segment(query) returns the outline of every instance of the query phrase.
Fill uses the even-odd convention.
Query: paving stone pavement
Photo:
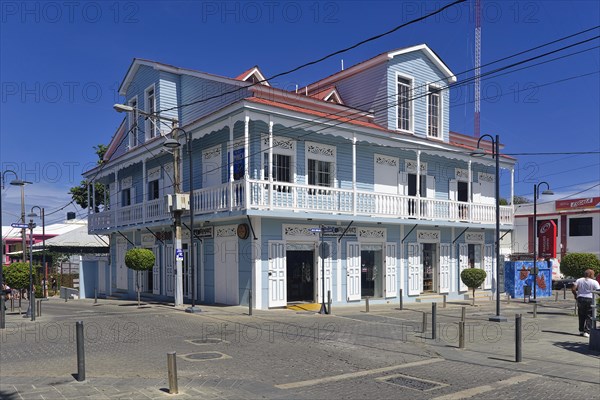
[[[479,399],[564,398],[574,393],[583,398],[597,398],[600,388],[600,353],[588,351],[587,339],[578,335],[572,300],[543,300],[534,319],[532,305],[518,301],[502,302],[502,313],[509,321],[500,323],[487,320],[494,312],[495,302],[482,301],[475,307],[457,302],[437,306],[436,340],[432,339],[431,304],[410,304],[400,311],[393,305],[372,305],[368,314],[363,306],[335,307],[333,316],[286,310],[256,310],[248,317],[246,307],[225,307],[203,306],[201,314],[189,314],[165,304],[149,304],[139,309],[130,301],[109,300],[64,302],[56,298],[44,302],[43,316],[32,322],[13,313],[7,315],[6,329],[0,332],[0,399],[162,399],[166,398],[239,399],[299,399],[348,398],[440,399],[466,398]],[[86,381],[77,383],[75,321],[84,321]],[[168,394],[166,352],[177,352],[179,395]],[[523,317],[523,362],[515,363],[514,317],[520,313]],[[466,307],[467,321],[466,349],[458,349],[458,324],[462,307]],[[423,312],[429,313],[426,332],[422,332]]]

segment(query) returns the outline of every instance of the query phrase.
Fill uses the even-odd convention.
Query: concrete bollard
[[[95,288],[94,295],[94,304],[97,304],[97,299],[98,301],[97,294],[97,288]]]
[[[365,300],[365,304],[367,314],[369,311],[369,297],[366,297]]]
[[[522,319],[521,314],[516,314],[515,319],[515,361],[517,362],[521,362],[522,360],[522,350],[521,346],[522,338]]]
[[[431,327],[432,334],[432,339],[435,340],[436,340],[437,336],[436,326],[437,312],[437,304],[438,303],[434,302],[432,304],[432,318],[431,316],[432,322],[431,320],[432,328]]]
[[[76,335],[77,357],[77,381],[81,382],[85,380],[85,361],[84,342],[84,338],[83,321],[76,321]]]
[[[403,310],[403,289],[400,289],[399,292],[399,310]]]
[[[0,329],[5,329],[5,316],[6,314],[4,309],[5,305],[5,297],[3,293],[1,296],[0,294]]]
[[[563,286],[563,300],[566,300],[566,290],[567,288],[565,283]]]
[[[41,300],[37,300],[37,309],[36,307],[37,312],[37,316],[40,317],[41,317],[41,307],[42,303]]]
[[[506,304],[510,304],[510,294],[508,293],[506,293]]]
[[[252,289],[249,290],[248,302],[249,312],[248,310],[248,315],[251,316],[253,315],[253,311],[252,302],[253,301],[252,296]]]
[[[557,291],[555,294],[555,302],[559,301],[558,300],[558,296],[559,294]]]
[[[465,342],[464,338],[465,332],[465,321],[460,321],[459,324],[459,347],[460,349],[464,349],[465,347]]]
[[[427,329],[427,313],[425,312],[423,312],[422,321],[422,333],[425,333]]]
[[[176,352],[168,352],[167,355],[168,377],[169,385],[169,394],[178,394],[178,380],[177,375],[176,356]]]
[[[328,314],[331,315],[332,309],[332,301],[331,290],[328,290],[328,297],[327,295],[328,301]]]
[[[466,319],[466,307],[464,306],[462,307],[461,308],[461,321],[463,321],[463,323]]]
[[[15,307],[14,304],[14,298],[11,298],[11,312],[14,312]]]
[[[446,308],[447,304],[447,296],[445,293],[443,296],[443,308]]]
[[[536,303],[534,303],[533,306],[533,318],[537,318],[537,308],[538,304]]]

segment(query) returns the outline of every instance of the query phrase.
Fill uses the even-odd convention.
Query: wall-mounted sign
[[[587,197],[589,198],[584,198],[564,200],[559,200],[555,202],[555,206],[556,210],[569,210],[591,208],[598,207],[600,204],[600,197]]]
[[[214,237],[214,227],[212,226],[205,226],[207,227],[203,227],[195,229],[194,230],[194,236],[197,238],[206,239],[210,239]]]

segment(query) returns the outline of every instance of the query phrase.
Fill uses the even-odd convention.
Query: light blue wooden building
[[[101,279],[107,295],[134,295],[135,275],[124,266],[124,253],[133,246],[151,248],[158,258],[153,271],[142,277],[142,290],[163,300],[173,299],[176,284],[173,218],[165,204],[165,195],[173,194],[173,155],[162,147],[172,128],[166,118],[175,118],[192,139],[194,240],[190,242],[189,212],[183,213],[183,297],[189,302],[194,287],[198,303],[247,304],[250,289],[254,308],[282,307],[297,302],[321,302],[323,279],[335,305],[352,304],[367,296],[374,302],[397,301],[401,289],[405,302],[431,300],[443,294],[455,299],[468,293],[458,276],[467,267],[483,268],[488,274],[482,290],[494,289],[495,179],[494,161],[491,157],[475,158],[470,154],[477,145],[477,139],[449,131],[449,85],[457,80],[440,58],[425,44],[384,53],[293,92],[272,88],[256,66],[233,79],[135,58],[119,89],[127,105],[143,111],[129,113],[113,137],[103,164],[85,173],[85,178],[105,186],[106,200],[97,213],[90,204],[89,231],[110,236],[110,264]],[[187,150],[183,146],[181,166],[183,193],[190,193]],[[509,205],[500,208],[501,230],[512,229],[514,209]],[[512,197],[514,159],[501,156],[501,168],[509,172]],[[339,233],[324,234],[324,258],[319,257],[320,234],[313,229],[324,226]],[[195,252],[195,266],[190,265],[189,251]],[[491,143],[483,140],[481,146],[490,151]],[[163,119],[146,118],[143,113],[159,116]]]

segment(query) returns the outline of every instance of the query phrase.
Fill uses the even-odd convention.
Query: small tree
[[[560,265],[560,270],[563,275],[576,278],[583,277],[585,269],[593,269],[596,275],[600,273],[600,261],[593,253],[569,253],[562,258]]]
[[[485,271],[481,269],[477,268],[469,268],[462,271],[460,276],[462,281],[467,287],[472,289],[473,293],[473,305],[475,305],[475,292],[476,288],[480,286],[484,282],[487,275]]]
[[[29,268],[29,264],[21,262],[15,262],[4,267],[3,273],[6,284],[12,289],[17,289],[21,295],[22,295],[24,290],[29,288],[30,279]],[[19,296],[19,307],[21,303],[20,302],[22,297],[23,296]]]
[[[137,277],[137,283],[136,287],[137,293],[138,307],[140,307],[140,277],[139,273],[142,271],[148,271],[152,269],[155,263],[155,255],[151,250],[147,249],[138,248],[134,248],[127,251],[125,257],[125,263],[128,268],[136,271]]]

